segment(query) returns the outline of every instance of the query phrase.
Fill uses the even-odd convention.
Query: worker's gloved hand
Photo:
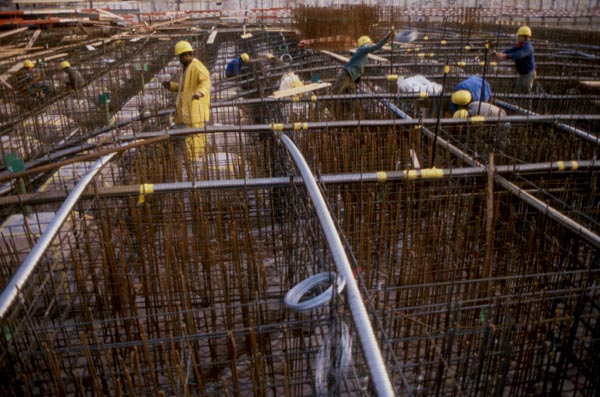
[[[164,81],[163,83],[162,81],[162,86],[167,89],[170,89],[170,81]]]

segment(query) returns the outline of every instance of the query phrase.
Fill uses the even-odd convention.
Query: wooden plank
[[[369,53],[368,56],[369,59],[373,59],[373,60],[385,63],[389,63],[389,60],[385,58]],[[353,55],[356,51],[356,49],[351,49],[350,51]]]
[[[333,52],[325,50],[320,50],[321,53],[327,55],[343,62],[348,62],[350,58],[342,56]]]
[[[2,59],[11,57],[21,55],[25,53],[25,50],[23,49],[13,49],[15,50],[2,51],[4,52],[0,53],[0,58],[2,58]]]
[[[102,16],[112,19],[117,19],[122,21],[126,20],[124,18],[118,15],[108,11],[100,9],[97,9],[98,13]]]
[[[218,32],[215,28],[210,34],[207,40],[207,44],[213,44],[216,38]]]
[[[167,21],[166,21],[151,25],[147,28],[151,29],[155,29],[158,27],[172,24],[185,21],[186,20],[190,18],[186,16],[187,17],[184,17]]]
[[[580,84],[593,88],[600,88],[600,81],[580,81]]]
[[[28,27],[24,27],[16,29],[6,32],[0,34],[0,38],[8,37],[9,36],[14,34],[19,33],[23,31],[28,30]]]
[[[4,74],[0,75],[0,82],[11,89],[13,89],[13,88],[7,81],[10,77],[13,74],[17,72],[23,68],[23,63],[21,62],[17,62],[19,63],[15,64],[4,73]]]
[[[50,56],[44,58],[45,61],[67,57],[70,54],[66,53],[61,53],[57,54]]]
[[[87,36],[89,36],[90,35],[88,31],[85,29],[83,25],[79,24],[78,23],[77,27],[81,32]]]
[[[0,83],[4,85],[8,88],[12,90],[13,88],[6,80],[8,76],[3,75],[1,76],[0,77]]]
[[[310,84],[286,90],[276,91],[269,97],[274,98],[280,98],[284,97],[293,96],[304,93],[324,88],[331,86],[331,83],[312,83]]]
[[[61,14],[74,14],[78,11],[74,8],[44,8],[42,9],[32,9],[24,10],[24,15],[47,15],[54,14],[52,15]]]
[[[41,33],[41,29],[37,29],[34,33],[29,41],[25,47],[25,49],[30,49]]]

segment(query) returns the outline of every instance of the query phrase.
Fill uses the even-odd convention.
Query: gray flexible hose
[[[329,302],[332,297],[333,285],[337,285],[337,293],[342,293],[346,283],[344,278],[340,275],[336,276],[336,272],[323,272],[314,275],[306,279],[299,283],[287,292],[284,298],[285,304],[291,309],[297,311],[307,311],[321,306]],[[324,292],[315,297],[305,301],[301,302],[300,301],[305,294],[316,286],[328,281],[332,281],[335,280]]]

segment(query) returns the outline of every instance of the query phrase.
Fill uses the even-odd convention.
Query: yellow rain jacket
[[[204,123],[209,121],[210,113],[210,95],[211,85],[210,74],[206,67],[196,58],[193,58],[192,62],[187,66],[182,74],[179,83],[173,82],[170,83],[170,90],[178,93],[176,101],[175,123],[184,124],[188,127],[195,128],[202,127]],[[203,94],[201,98],[196,100],[191,98],[195,92]]]

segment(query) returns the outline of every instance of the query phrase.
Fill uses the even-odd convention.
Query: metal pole
[[[252,189],[258,189],[297,185],[304,185],[301,177],[269,177],[261,178],[216,180],[211,181],[201,180],[186,182],[161,183],[153,184],[153,193],[170,193],[195,190]],[[406,170],[320,175],[319,182],[324,185],[329,185],[376,182],[380,183],[381,172],[385,172],[387,182],[414,179],[425,179],[432,178],[423,170],[406,169]],[[495,174],[508,174],[519,173],[523,175],[531,173],[562,171],[588,170],[592,171],[600,168],[600,162],[592,160],[582,161],[561,161],[527,164],[501,165],[495,167]],[[37,192],[31,193],[0,197],[0,206],[38,204],[64,201],[67,196],[67,192]],[[139,194],[140,186],[139,184],[105,187],[98,187],[92,192],[83,193],[80,199],[111,198],[129,196]],[[445,169],[440,169],[441,175],[434,178],[475,177],[485,175],[488,171],[484,166]]]
[[[16,298],[18,293],[22,288],[37,265],[40,259],[47,249],[62,225],[70,214],[72,209],[78,201],[84,190],[94,177],[102,168],[117,153],[112,153],[100,159],[95,163],[87,174],[81,178],[58,211],[46,230],[25,259],[15,274],[0,295],[0,318],[3,318],[9,308]]]
[[[309,195],[314,205],[338,271],[346,281],[346,294],[353,318],[367,362],[372,380],[379,396],[395,396],[372,326],[350,264],[339,235],[329,212],[325,201],[320,191],[312,173],[302,154],[288,137],[284,134],[278,134],[279,138],[291,155],[301,174]]]

